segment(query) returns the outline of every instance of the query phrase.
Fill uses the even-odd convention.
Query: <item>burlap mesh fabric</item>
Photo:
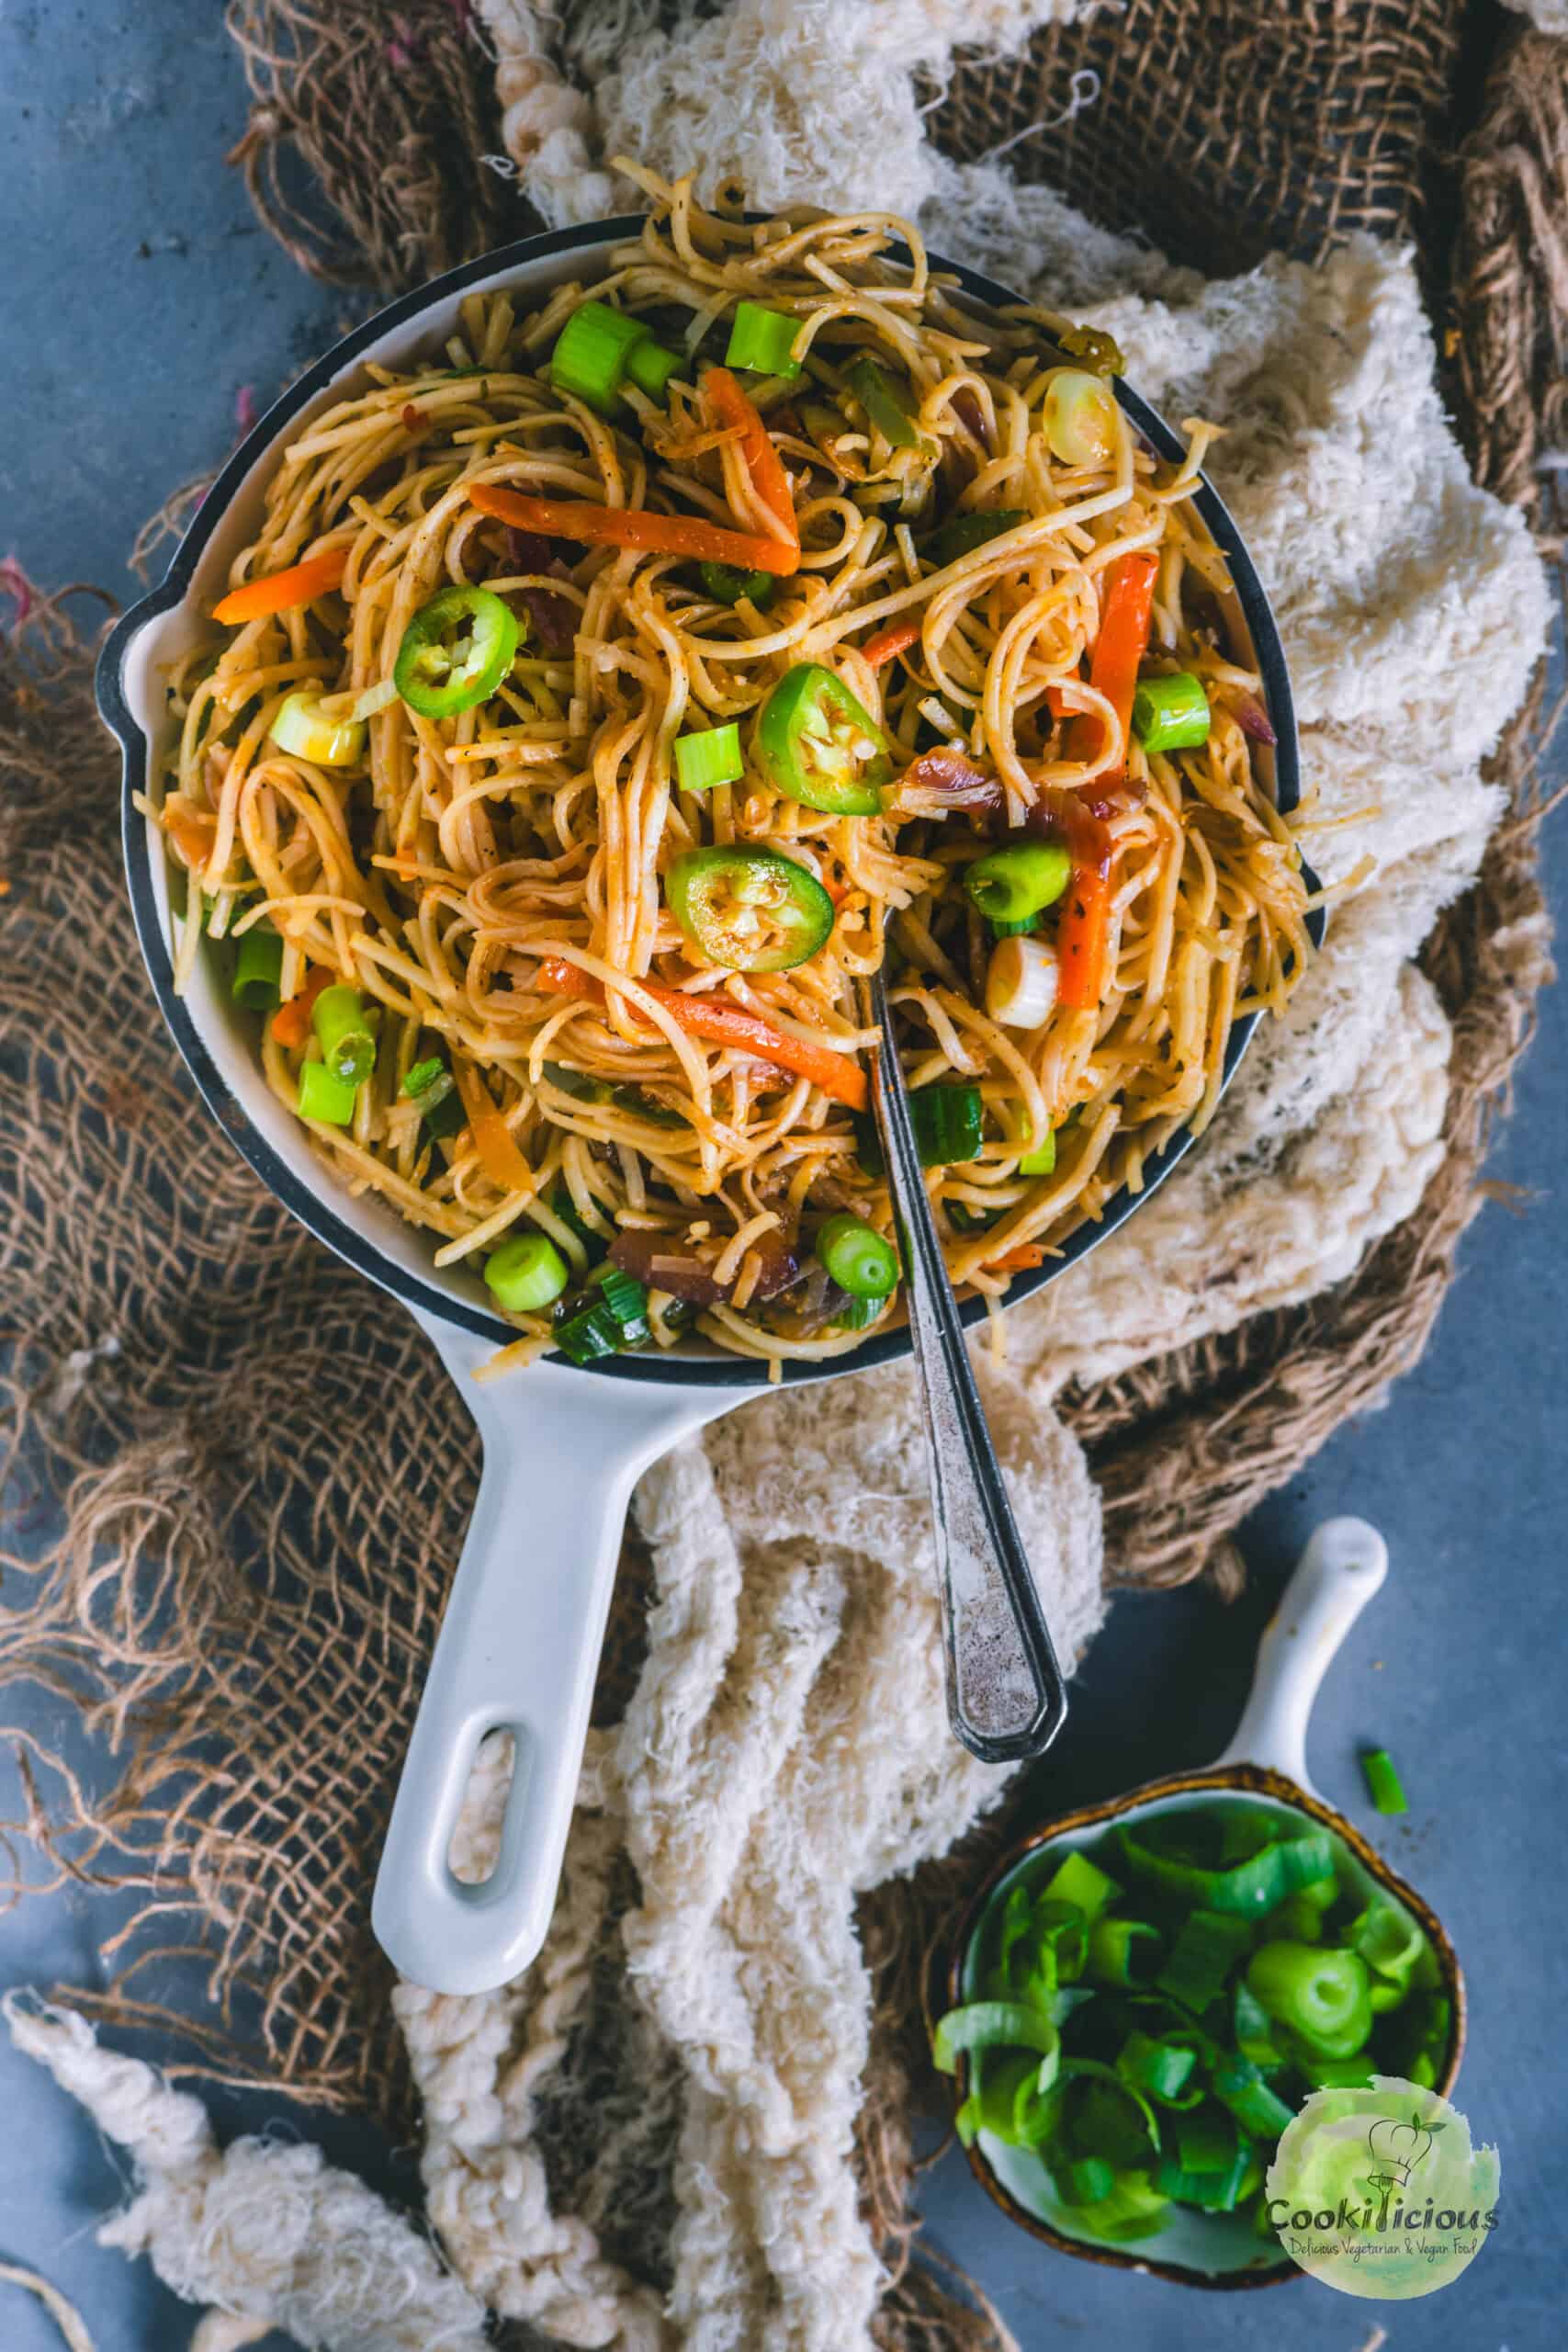
[[[94,1797],[38,1756],[28,1765],[62,1870],[141,1883],[149,1906],[104,2007],[134,2019],[157,1950],[206,1954],[220,2003],[196,2052],[219,2072],[284,2081],[302,2098],[399,2115],[404,2082],[367,1917],[373,1860],[478,1468],[464,1409],[407,1317],[293,1226],[211,1126],[151,1009],[118,882],[114,752],[94,718],[87,662],[95,608],[71,600],[18,613],[0,644],[0,915],[5,1312],[6,1398],[15,1430],[3,1534],[9,1571],[66,1497],[62,1531],[39,1584],[15,1582],[0,1667],[44,1678],[117,1749],[118,1781]],[[1111,226],[1145,228],[1177,258],[1231,272],[1272,248],[1311,258],[1353,230],[1418,236],[1434,300],[1454,328],[1453,391],[1479,477],[1552,529],[1537,460],[1560,415],[1568,306],[1568,82],[1560,44],[1445,0],[1352,6],[1335,0],[1136,0],[1039,38],[1021,62],[963,62],[931,118],[942,145],[973,158],[1029,130],[1011,160]],[[1497,762],[1518,812],[1429,944],[1427,964],[1456,1027],[1446,1162],[1420,1207],[1339,1290],[1077,1396],[1070,1411],[1106,1496],[1108,1555],[1127,1580],[1168,1585],[1231,1561],[1225,1541],[1247,1510],[1417,1355],[1450,1283],[1492,1122],[1532,1015],[1499,942],[1540,904],[1533,823],[1541,718],[1525,713]],[[230,13],[256,99],[239,155],[265,216],[307,267],[390,290],[532,225],[523,198],[482,157],[499,147],[489,60],[450,0],[405,0],[392,40],[379,0],[236,0]],[[909,2087],[920,2064],[911,1962],[972,1855],[871,1899],[863,1930],[886,1968],[861,2149],[869,2205],[902,2272]],[[890,2303],[889,2342],[956,2342],[939,2289],[910,2270]],[[634,1675],[642,1578],[624,1572],[600,1705],[613,1712]],[[561,2174],[581,2163],[582,2114],[558,2119]]]

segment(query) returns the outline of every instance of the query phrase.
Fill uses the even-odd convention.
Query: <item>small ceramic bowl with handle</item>
[[[1315,1694],[1340,1645],[1387,1575],[1387,1551],[1382,1536],[1364,1521],[1341,1517],[1320,1526],[1305,1549],[1262,1639],[1250,1697],[1232,1742],[1211,1768],[1169,1776],[1047,1821],[1004,1852],[956,1921],[933,1979],[950,2009],[984,1997],[987,1965],[1007,1897],[1021,1883],[1041,1891],[1066,1854],[1100,1849],[1110,1830],[1226,1804],[1277,1814],[1293,1835],[1320,1826],[1337,1841],[1337,1871],[1364,1901],[1380,1895],[1425,1934],[1449,2007],[1448,2034],[1431,2087],[1446,2096],[1457,2076],[1465,2036],[1464,1980],[1450,1938],[1429,1905],[1386,1862],[1350,1822],[1319,1796],[1306,1775],[1305,1736]],[[1190,2285],[1222,2290],[1251,2289],[1303,2275],[1271,2239],[1262,2241],[1249,2217],[1168,2205],[1159,2228],[1144,2238],[1113,2245],[1094,2234],[1060,2194],[1039,2153],[981,2130],[967,2152],[974,2175],[1005,2213],[1032,2234],[1066,2254]],[[969,2092],[970,2062],[961,2059],[955,2082],[959,2100]]]

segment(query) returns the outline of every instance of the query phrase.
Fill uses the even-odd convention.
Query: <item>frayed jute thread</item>
[[[408,1318],[295,1227],[216,1133],[151,1013],[118,875],[113,756],[91,706],[92,608],[6,574],[18,622],[0,644],[1,1056],[13,1117],[0,1144],[0,1181],[17,1209],[3,1238],[8,1493],[0,1556],[26,1603],[0,1639],[0,1669],[40,1681],[112,1748],[118,1777],[95,1794],[39,1745],[24,1757],[29,1823],[49,1871],[141,1894],[107,1992],[67,1996],[103,2020],[180,2032],[192,2075],[285,2086],[297,2097],[410,2123],[405,2061],[386,2005],[389,1976],[366,1929],[371,1863],[478,1468],[471,1425]],[[1072,198],[1113,225],[1154,224],[1177,258],[1231,270],[1274,245],[1311,256],[1352,229],[1418,230],[1450,110],[1459,11],[1430,0],[1347,14],[1325,0],[1273,8],[1132,0],[1122,20],[1050,31],[1012,64],[957,67],[932,122],[951,152],[975,157],[1066,105],[1075,71],[1100,74],[1099,98],[1053,136],[1049,161]],[[1106,1497],[1110,1554],[1131,1582],[1240,1581],[1231,1533],[1244,1513],[1418,1356],[1453,1275],[1457,1244],[1484,1193],[1477,1172],[1531,1025],[1539,964],[1513,960],[1511,941],[1542,923],[1536,844],[1543,714],[1537,697],[1492,763],[1514,802],[1475,888],[1441,920],[1424,958],[1455,1026],[1445,1161],[1419,1209],[1335,1293],[1136,1369],[1068,1400]],[[239,156],[264,220],[314,274],[392,288],[535,225],[520,198],[482,163],[500,148],[489,61],[447,0],[405,0],[394,30],[374,0],[236,0],[230,12],[257,104]],[[1478,478],[1529,511],[1543,546],[1562,548],[1561,481],[1541,467],[1562,431],[1568,79],[1561,46],[1520,28],[1493,56],[1483,118],[1460,155],[1452,312],[1460,415]],[[890,2269],[879,2337],[889,2352],[1006,2352],[1000,2318],[916,2253],[908,2203],[912,2114],[933,2100],[919,1985],[934,1935],[1009,1828],[1005,1812],[942,1860],[864,1899],[859,1923],[879,1990],[858,2143],[865,2208]],[[638,1671],[649,1568],[634,1546],[622,1579],[596,1713],[615,1721]],[[199,2028],[142,1994],[159,1962],[196,1955],[208,1971],[216,2009]],[[562,2183],[589,2168],[592,2099],[544,2119],[547,2163]],[[38,1569],[23,1567],[41,1496],[64,1493],[64,1531]]]

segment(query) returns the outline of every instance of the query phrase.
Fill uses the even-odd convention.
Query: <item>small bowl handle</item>
[[[1235,1736],[1216,1764],[1251,1763],[1283,1774],[1310,1794],[1316,1794],[1306,1771],[1305,1739],[1313,1705],[1326,1670],[1362,1609],[1382,1585],[1388,1570],[1387,1545],[1379,1532],[1362,1519],[1347,1516],[1326,1521],[1311,1537],[1262,1637],[1249,1697]]]

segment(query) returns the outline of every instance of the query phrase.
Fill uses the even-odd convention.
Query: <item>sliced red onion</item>
[[[1228,706],[1242,731],[1250,739],[1267,746],[1274,746],[1278,739],[1265,709],[1257,698],[1249,695],[1242,695],[1234,698]]]

